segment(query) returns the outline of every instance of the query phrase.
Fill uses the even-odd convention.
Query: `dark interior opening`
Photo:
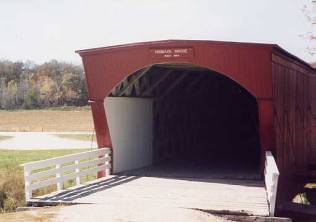
[[[245,89],[237,83],[222,74],[200,67],[184,64],[158,64],[143,69],[129,76],[114,88],[110,96],[149,97],[154,98],[154,139],[153,143],[154,151],[154,165],[169,164],[211,167],[236,167],[259,168],[260,156],[260,148],[258,126],[258,112],[256,99]]]

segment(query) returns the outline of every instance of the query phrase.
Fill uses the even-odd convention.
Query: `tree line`
[[[42,64],[37,64],[31,61],[21,62],[15,62],[8,60],[0,60],[0,109],[31,109],[64,106],[82,106],[87,105],[88,96],[84,73],[82,66],[72,64],[55,60],[50,61]],[[316,63],[312,63],[312,67],[316,67]]]
[[[36,64],[30,61],[24,62],[15,62],[8,60],[0,60],[0,109],[27,109],[42,108],[64,106],[82,106],[87,104],[87,90],[83,68],[80,66],[54,60],[41,64]]]

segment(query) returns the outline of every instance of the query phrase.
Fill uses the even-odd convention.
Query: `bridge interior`
[[[258,113],[256,99],[245,89],[237,83],[223,75],[202,67],[194,66],[190,64],[156,64],[135,72],[120,82],[110,93],[108,97],[141,98],[153,98],[153,166],[158,174],[164,171],[174,175],[175,169],[189,171],[203,172],[215,169],[227,175],[235,175],[237,170],[246,174],[258,172],[260,159],[260,150],[258,126]]]

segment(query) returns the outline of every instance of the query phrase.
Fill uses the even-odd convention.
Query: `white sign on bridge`
[[[150,49],[150,51],[151,57],[156,58],[193,58],[194,56],[193,48],[189,47],[181,48],[160,48]]]

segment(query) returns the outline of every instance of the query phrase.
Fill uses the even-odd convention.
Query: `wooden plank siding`
[[[315,165],[316,163],[316,76],[311,76],[310,79],[310,93],[311,111],[311,149],[310,162]]]
[[[296,175],[303,174],[306,172],[312,148],[311,143],[311,127],[312,119],[311,119],[309,82],[310,78],[311,70],[307,67],[299,64],[295,64],[291,59],[277,52],[273,52],[272,57],[273,94],[275,140],[276,152],[276,159],[280,172],[280,186],[282,189],[279,193],[279,200],[291,199],[295,192],[295,190],[290,184],[294,185],[293,181]]]

